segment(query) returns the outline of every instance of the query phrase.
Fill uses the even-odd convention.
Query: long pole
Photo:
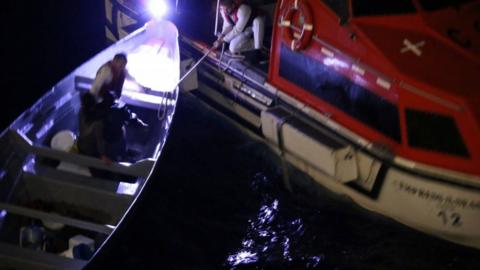
[[[193,66],[181,77],[173,89],[174,91],[182,81],[189,75],[216,47],[212,46]],[[163,120],[166,114],[167,108],[167,106],[163,106],[161,105],[166,105],[166,102],[165,104],[160,103],[158,109],[157,113],[157,117],[159,120]],[[167,96],[168,96],[170,92],[167,92],[165,97],[162,99],[166,101],[167,103]]]
[[[181,77],[175,87],[175,88],[187,77],[188,77],[193,70],[209,55],[215,48],[215,46],[212,46],[195,64]]]
[[[214,35],[217,36],[218,29],[218,25],[219,13],[220,0],[217,0],[216,12],[215,23]]]

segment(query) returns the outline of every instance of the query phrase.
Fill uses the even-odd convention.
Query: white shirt
[[[100,68],[90,89],[90,93],[98,99],[98,96],[99,92],[103,85],[108,84],[112,81],[113,77],[113,74],[111,69],[109,65],[105,65]],[[128,79],[135,81],[133,77],[127,72],[129,71],[125,69],[125,78]]]
[[[243,4],[237,9],[237,14],[236,14],[238,19],[234,26],[232,25],[230,20],[228,17],[229,15],[222,12],[221,13],[223,21],[222,34],[227,33],[223,39],[225,42],[229,42],[239,34],[243,32],[248,22],[252,12],[252,10],[250,6]]]

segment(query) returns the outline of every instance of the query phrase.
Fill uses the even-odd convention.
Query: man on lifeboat
[[[229,43],[229,52],[226,53],[231,57],[240,58],[245,58],[241,53],[249,51],[253,59],[256,55],[260,55],[260,50],[263,44],[265,19],[259,12],[249,5],[240,0],[220,0],[220,11],[223,21],[222,31],[218,39],[214,44],[214,47],[219,47],[224,42]]]

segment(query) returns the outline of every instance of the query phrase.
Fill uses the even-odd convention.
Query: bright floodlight
[[[148,8],[150,12],[152,15],[153,16],[158,19],[162,18],[167,12],[168,11],[168,7],[165,1],[166,0],[149,0],[148,4]]]

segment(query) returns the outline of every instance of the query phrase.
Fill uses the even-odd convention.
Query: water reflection
[[[243,250],[234,255],[229,256],[228,260],[229,262],[232,266],[236,266],[240,264],[248,264],[254,262],[256,262],[258,259],[257,254],[246,250]]]
[[[252,181],[252,188],[261,194],[261,205],[255,217],[248,220],[248,227],[245,233],[245,237],[242,241],[239,250],[228,256],[227,260],[228,266],[232,269],[249,268],[262,268],[266,265],[302,265],[302,268],[309,269],[313,269],[320,265],[324,258],[324,255],[316,256],[311,256],[295,252],[293,247],[304,244],[302,240],[305,233],[304,222],[299,216],[292,216],[288,211],[283,209],[280,200],[272,195],[269,191],[265,192],[265,188],[268,184],[269,178],[262,174],[257,174]]]

